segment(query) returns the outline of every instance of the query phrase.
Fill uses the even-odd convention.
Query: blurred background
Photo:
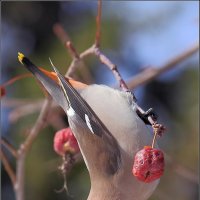
[[[117,65],[125,80],[128,80],[149,66],[160,68],[169,61],[191,48],[199,42],[199,1],[122,1],[103,2],[101,46],[104,53]],[[159,121],[166,125],[167,130],[163,137],[158,141],[160,147],[166,154],[167,163],[164,175],[161,179],[160,183],[150,200],[166,200],[170,199],[183,200],[198,200],[198,184],[199,130],[199,57],[196,53],[177,66],[148,83],[134,89],[138,102],[145,110],[152,106],[159,116]],[[95,36],[97,5],[97,1],[37,2],[1,2],[1,84],[13,77],[27,72],[17,61],[17,51],[22,52],[39,66],[50,69],[49,56],[60,72],[65,73],[71,61],[69,54],[62,43],[53,32],[53,25],[58,22],[62,25],[79,53],[93,44]],[[63,193],[54,192],[62,187],[63,179],[58,169],[62,161],[53,150],[53,136],[57,130],[68,125],[67,120],[61,109],[54,108],[46,126],[41,132],[33,145],[26,162],[25,192],[27,200],[73,199],[78,200],[86,199],[90,186],[88,172],[83,162],[76,164],[68,176],[68,186],[71,197]],[[38,116],[44,96],[41,89],[33,78],[25,78],[11,85],[6,88],[6,96],[1,99],[1,134],[17,147],[23,142]],[[116,84],[111,72],[94,57],[90,57],[84,61],[88,70],[83,69],[76,74],[78,78],[87,83],[95,82],[112,86]],[[1,196],[3,200],[15,200],[10,180],[2,165],[1,170]],[[15,160],[7,153],[7,155],[14,168]]]

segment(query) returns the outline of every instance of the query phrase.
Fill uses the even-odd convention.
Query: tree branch
[[[158,76],[167,71],[176,67],[177,65],[178,64],[185,60],[198,51],[199,51],[199,45],[196,45],[194,46],[183,53],[174,58],[164,65],[158,68],[152,68],[154,67],[148,68],[146,69],[132,78],[131,80],[127,81],[127,84],[130,89],[133,89],[141,85],[145,84],[150,81],[154,79]]]
[[[42,109],[36,122],[25,141],[21,144],[19,149],[18,150],[18,157],[16,165],[16,181],[14,189],[15,189],[16,197],[17,200],[24,200],[24,178],[25,166],[25,162],[26,156],[32,145],[39,133],[43,126],[46,121],[47,116],[50,109],[51,103],[52,101],[50,97],[47,97],[43,105]]]
[[[13,185],[14,186],[16,182],[16,177],[14,172],[10,165],[6,156],[3,152],[1,148],[0,153],[0,158],[2,162],[4,167],[10,178]]]
[[[96,47],[100,47],[100,43],[101,31],[101,20],[102,6],[102,0],[98,0],[98,8],[96,20],[96,28],[97,26],[96,30],[95,43],[95,45]]]
[[[8,151],[16,158],[18,157],[16,149],[12,146],[14,145],[9,144],[11,143],[9,142],[4,138],[3,137],[0,139],[0,143],[4,146],[5,146]]]
[[[60,23],[56,23],[55,25],[54,23],[53,30],[55,34],[62,42],[64,44],[68,41],[70,41],[70,39],[68,35],[64,30],[62,26],[61,27]]]

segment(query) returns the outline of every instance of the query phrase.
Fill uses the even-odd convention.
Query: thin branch
[[[180,164],[176,161],[174,159],[173,160],[171,156],[165,153],[165,156],[167,163],[172,170],[179,175],[190,181],[195,183],[198,184],[198,180],[199,182],[198,178],[197,174],[196,174],[186,167]]]
[[[177,65],[185,60],[195,53],[199,51],[199,45],[196,45],[194,46],[183,53],[177,56],[164,65],[158,68],[152,68],[154,67],[148,68],[142,72],[132,78],[131,80],[127,82],[128,87],[131,89],[133,89],[141,85],[145,84],[150,81],[154,79],[158,76],[167,71],[176,67]]]
[[[49,114],[51,103],[52,103],[52,99],[49,97],[46,98],[40,113],[38,118],[35,124],[31,130],[28,137],[27,137],[25,141],[21,146],[19,150],[19,154],[26,151],[27,152],[30,148],[35,139],[39,133],[39,131],[43,128],[45,121],[46,123],[48,112]]]
[[[32,114],[32,113],[40,111],[43,104],[43,101],[36,101],[36,102],[28,104],[23,105],[18,107],[11,111],[9,115],[9,119],[11,122],[15,122],[20,118],[27,115]]]
[[[92,47],[90,48],[89,48],[84,51],[79,55],[77,56],[79,57],[73,57],[73,59],[71,63],[65,76],[67,76],[71,77],[74,72],[81,66],[85,68],[83,69],[87,69],[87,67],[85,67],[85,65],[83,61],[84,58],[92,54],[93,52],[93,47]],[[94,80],[91,78],[91,74],[89,77],[90,77],[90,80]],[[88,72],[87,74],[89,74]]]
[[[3,146],[5,146],[8,151],[16,158],[18,157],[17,152],[17,151],[11,143],[10,145],[10,142],[5,139],[6,138],[1,137],[0,142]]]
[[[27,73],[23,74],[16,76],[13,78],[9,80],[0,86],[4,86],[5,87],[12,84],[17,81],[21,79],[29,77],[33,77],[34,76],[30,73]]]
[[[128,87],[122,77],[118,70],[117,66],[113,63],[111,62],[109,58],[104,55],[99,49],[100,48],[94,48],[94,55],[96,55],[102,63],[106,65],[113,73],[113,76],[114,74],[116,80],[118,81],[121,88],[125,91],[129,91]],[[133,95],[135,102],[136,100],[136,99],[134,95]]]
[[[75,59],[79,59],[79,55],[76,50],[74,46],[71,41],[67,41],[65,44],[67,49],[68,47],[69,51],[69,52],[72,58]]]
[[[8,107],[8,108],[21,106],[29,104],[40,104],[38,103],[43,101],[42,99],[40,100],[34,100],[34,101],[30,99],[25,99],[11,98],[5,97],[5,98],[1,100],[1,106],[4,107]]]
[[[16,181],[14,189],[15,189],[16,197],[17,200],[24,200],[24,178],[25,166],[25,162],[26,156],[28,152],[43,126],[46,121],[47,116],[49,112],[52,100],[49,96],[48,98],[46,98],[41,111],[37,120],[35,124],[31,130],[29,134],[24,143],[21,144],[19,149],[18,150],[18,157],[16,167]]]
[[[101,31],[101,20],[102,6],[102,0],[98,0],[98,8],[96,20],[96,28],[97,26],[96,30],[95,43],[95,45],[96,47],[100,47],[100,43]]]
[[[14,186],[16,182],[16,177],[14,172],[10,165],[6,156],[3,152],[1,148],[0,153],[0,158],[2,162],[4,167],[10,178],[13,185]]]
[[[53,30],[55,34],[62,42],[64,44],[68,41],[70,41],[70,39],[68,35],[60,24],[61,23],[56,23],[55,25],[54,23]]]
[[[88,69],[86,68],[82,58],[81,57],[78,53],[72,42],[69,37],[67,33],[64,29],[61,24],[57,23],[56,23],[53,28],[53,30],[56,36],[58,37],[68,50],[71,57],[72,57],[72,61],[70,65],[66,74],[64,76],[73,77],[74,73],[78,68],[83,69],[85,70],[83,72],[82,70],[82,75],[86,81],[87,80],[89,83],[93,83],[94,81]]]

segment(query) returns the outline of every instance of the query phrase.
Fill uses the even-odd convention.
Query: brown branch
[[[55,34],[62,42],[64,44],[68,41],[70,41],[70,39],[68,35],[65,31],[64,28],[59,24],[61,23],[56,23],[55,25],[54,23],[53,30]]]
[[[165,153],[165,156],[167,163],[172,170],[177,174],[183,177],[188,180],[197,184],[198,184],[198,180],[199,182],[198,178],[197,174],[196,174],[186,167],[180,164],[173,159],[172,158],[171,156]]]
[[[10,178],[13,185],[14,186],[16,182],[16,177],[14,172],[10,165],[6,156],[3,152],[1,148],[0,153],[0,158],[2,162],[4,167]]]
[[[5,98],[1,100],[1,103],[2,107],[10,107],[8,108],[12,107],[16,107],[25,105],[29,104],[33,104],[37,103],[36,104],[40,102],[42,102],[42,100],[34,100],[34,101],[30,99],[25,99],[11,98],[13,99],[6,97]]]
[[[84,67],[84,71],[82,71],[82,75],[86,81],[87,80],[90,83],[94,82],[94,81],[88,69],[86,68],[82,58],[83,57],[85,56],[83,55],[80,56],[77,51],[69,37],[67,33],[64,29],[61,24],[57,23],[56,23],[53,28],[53,30],[56,36],[60,39],[62,43],[64,43],[66,48],[68,49],[69,53],[72,58],[72,62],[71,63],[65,76],[72,77],[73,77],[75,71],[79,68],[83,69]],[[87,52],[89,51],[85,51],[85,53]]]
[[[77,69],[81,66],[83,66],[86,70],[87,68],[86,69],[85,65],[83,61],[84,58],[92,54],[93,52],[93,47],[92,47],[90,48],[89,48],[84,51],[79,55],[77,56],[79,57],[73,57],[73,59],[68,69],[68,71],[65,76],[67,76],[71,77]],[[91,77],[90,75],[90,79],[92,79]]]
[[[9,143],[5,138],[2,137],[0,140],[0,143],[4,146],[5,146],[8,151],[16,158],[18,157],[17,152],[17,151],[11,143],[10,145],[10,141]]]
[[[11,111],[9,115],[9,119],[11,122],[15,122],[20,118],[27,115],[32,114],[32,113],[40,111],[43,104],[43,101],[40,100],[29,104],[27,104],[23,105],[16,108]]]
[[[68,48],[72,58],[75,59],[79,59],[79,55],[76,50],[74,46],[71,41],[68,41],[65,43],[67,48]]]
[[[199,45],[196,45],[191,48],[183,53],[177,56],[164,65],[158,68],[153,68],[153,67],[145,69],[144,71],[135,76],[130,80],[127,83],[127,84],[130,89],[133,89],[141,85],[143,85],[152,80],[163,73],[169,70],[174,68],[180,63],[188,58],[195,53],[199,51]]]
[[[50,97],[48,97],[46,98],[40,113],[38,118],[35,124],[31,130],[28,137],[27,137],[25,141],[21,146],[18,152],[19,154],[24,152],[28,152],[28,151],[30,148],[35,139],[44,125],[45,121],[46,123],[47,116],[49,112],[52,101]]]
[[[96,30],[95,43],[95,45],[96,47],[100,47],[100,43],[101,31],[101,20],[102,6],[102,0],[98,0],[98,8],[96,20],[96,28],[97,26]]]
[[[119,82],[120,87],[125,91],[129,91],[128,87],[122,77],[118,70],[117,66],[113,63],[110,60],[110,59],[103,54],[98,47],[96,48],[94,48],[94,55],[95,55],[99,58],[100,62],[101,62],[107,66],[112,72],[114,76],[117,81],[118,82]],[[135,102],[136,100],[136,99],[134,95],[133,95]]]
[[[24,178],[25,166],[25,162],[26,156],[32,145],[39,133],[43,126],[46,121],[47,116],[50,109],[52,99],[49,97],[47,98],[46,98],[41,111],[37,120],[35,124],[31,130],[28,136],[24,142],[24,143],[21,144],[19,149],[18,150],[18,157],[16,165],[16,181],[14,189],[15,189],[16,197],[17,200],[24,200]]]

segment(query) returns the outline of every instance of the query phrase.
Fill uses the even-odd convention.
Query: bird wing
[[[69,117],[73,113],[78,116],[76,118],[82,121],[82,123],[87,130],[87,135],[89,132],[89,136],[86,136],[87,140],[91,140],[94,141],[94,137],[98,137],[97,147],[93,146],[93,148],[102,148],[102,151],[96,151],[100,153],[104,151],[108,155],[104,155],[103,164],[109,165],[107,168],[114,173],[119,169],[120,164],[121,160],[121,156],[118,143],[113,136],[88,104],[73,87],[70,83],[69,80],[62,76],[54,66],[52,65],[59,81],[59,84],[47,75],[41,70],[37,67],[27,58],[23,54],[19,54],[18,58],[21,63],[26,66],[26,67],[42,84],[57,103],[62,107]],[[85,145],[85,143],[89,143],[89,141],[83,140]],[[77,121],[75,121],[76,125],[79,125]],[[81,145],[80,141],[77,142]],[[92,155],[92,148],[91,153]]]

